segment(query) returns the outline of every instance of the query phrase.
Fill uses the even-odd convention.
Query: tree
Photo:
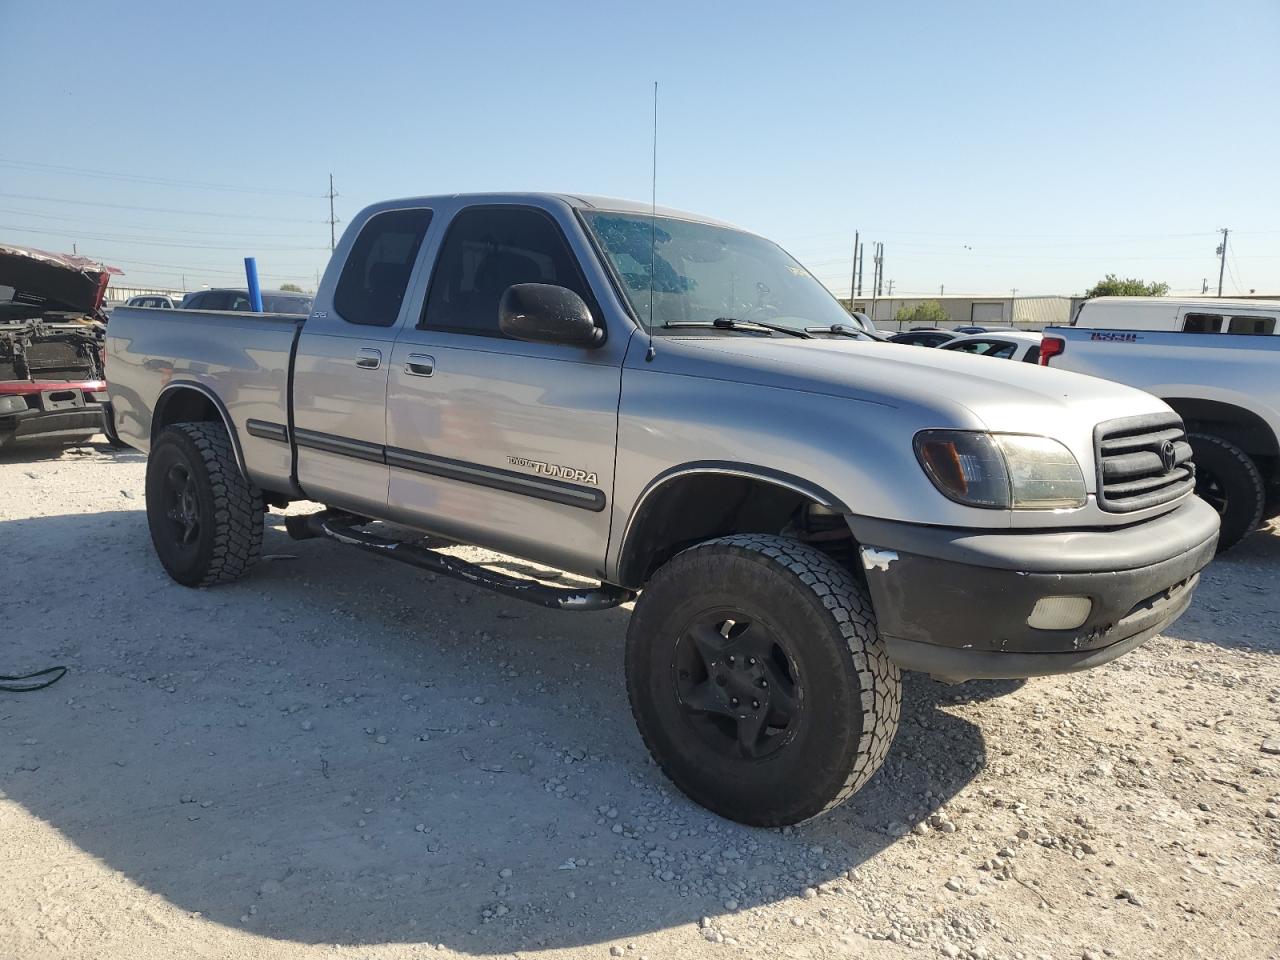
[[[1085,293],[1085,298],[1104,296],[1166,296],[1169,291],[1169,284],[1165,282],[1146,282],[1135,278],[1121,279],[1110,273]]]
[[[949,318],[945,310],[939,302],[932,300],[928,300],[911,307],[905,305],[899,308],[895,316],[895,321],[932,325],[936,325],[947,322]]]
[[[283,283],[279,289],[282,291],[291,292],[302,293],[304,292],[302,287],[293,283]]]

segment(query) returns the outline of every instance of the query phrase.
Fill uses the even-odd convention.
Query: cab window
[[[1227,333],[1232,334],[1261,335],[1271,335],[1275,333],[1276,318],[1272,316],[1254,315],[1237,315],[1230,317]]]
[[[334,295],[334,311],[347,323],[387,327],[396,323],[416,259],[432,216],[432,210],[421,208],[386,211],[375,215],[366,222],[347,256]]]
[[[459,213],[451,223],[440,252],[419,326],[426,329],[501,338],[498,314],[499,301],[508,287],[522,283],[542,283],[567,287],[582,297],[595,317],[600,316],[576,260],[558,225],[549,214],[533,208],[512,206],[472,207]]]
[[[1221,331],[1222,317],[1216,314],[1198,313],[1186,313],[1183,319],[1183,332],[1194,333],[1217,333]]]

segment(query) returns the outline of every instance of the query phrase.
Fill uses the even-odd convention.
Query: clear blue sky
[[[0,140],[0,238],[90,254],[124,267],[131,282],[195,287],[232,281],[244,253],[255,253],[271,283],[295,278],[310,287],[327,257],[327,176],[334,172],[344,220],[366,203],[393,196],[489,189],[544,189],[648,197],[652,81],[660,80],[659,202],[722,217],[779,240],[840,294],[846,293],[853,230],[886,244],[886,274],[897,292],[1080,292],[1106,271],[1169,281],[1176,291],[1217,283],[1216,228],[1233,227],[1226,290],[1280,292],[1280,4],[1275,0],[1040,3],[632,3],[499,2],[119,4],[0,1],[5,134]],[[90,177],[86,170],[140,179]]]

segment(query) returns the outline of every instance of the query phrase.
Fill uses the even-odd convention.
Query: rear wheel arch
[[[221,423],[229,438],[237,467],[242,475],[247,478],[246,464],[236,428],[223,402],[210,390],[202,385],[190,383],[174,383],[164,388],[156,402],[151,422],[151,441],[153,445],[163,428],[182,422],[206,422]]]
[[[638,589],[658,567],[685,548],[713,537],[750,533],[779,534],[794,524],[798,516],[821,515],[838,532],[849,532],[842,518],[849,508],[824,488],[798,477],[766,468],[709,462],[676,467],[654,479],[638,499],[625,528],[619,552],[617,582]]]

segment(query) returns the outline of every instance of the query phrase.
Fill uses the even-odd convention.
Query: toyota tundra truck
[[[692,798],[726,817],[754,825],[794,824],[827,811],[860,789],[883,762],[899,722],[901,670],[920,670],[946,680],[1025,677],[1086,669],[1126,654],[1185,611],[1218,538],[1218,514],[1193,494],[1193,468],[1181,421],[1162,401],[1135,389],[1049,369],[871,341],[806,269],[770,241],[706,217],[598,198],[534,193],[413,198],[369,206],[348,225],[307,316],[189,310],[117,310],[108,329],[107,370],[116,431],[148,456],[145,508],[159,562],[177,582],[197,588],[240,578],[260,559],[265,509],[307,500],[323,508],[286,517],[292,536],[321,538],[563,611],[593,611],[635,601],[624,646],[628,693],[642,737],[665,774]],[[523,578],[441,552],[438,538],[504,553],[578,576],[577,587]]]

